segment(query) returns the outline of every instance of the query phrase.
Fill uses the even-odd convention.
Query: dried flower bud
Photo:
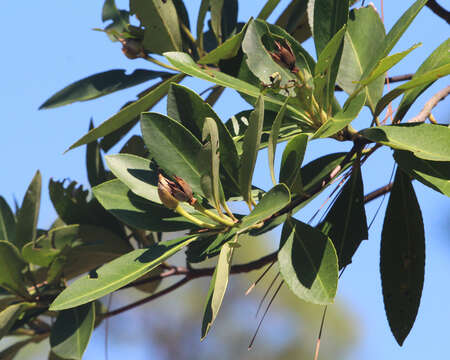
[[[124,39],[120,38],[118,39],[122,45],[122,51],[127,58],[132,59],[141,58],[145,56],[145,54],[143,50],[142,45],[139,41],[132,39]]]
[[[277,49],[275,52],[270,53],[274,61],[275,61],[282,66],[288,68],[291,72],[295,73],[300,70],[296,67],[296,59],[291,47],[288,42],[285,41],[283,46],[277,41],[275,41],[275,45]]]
[[[187,202],[192,205],[197,201],[193,196],[192,188],[180,177],[174,176],[175,182],[170,180],[166,178],[161,174],[159,174],[158,189],[158,193],[161,200],[166,207],[174,209],[178,204],[179,201],[183,202]]]

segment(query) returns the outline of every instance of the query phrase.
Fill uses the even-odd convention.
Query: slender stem
[[[200,212],[214,220],[224,225],[232,227],[236,223],[224,215],[222,217],[207,209],[206,209],[197,201],[193,205],[196,210]]]
[[[444,20],[449,24],[450,24],[450,12],[445,9],[434,0],[428,0],[428,2],[426,4],[427,7],[438,16]]]
[[[430,115],[433,108],[441,101],[447,96],[450,94],[450,85],[445,88],[441,90],[434,95],[432,97],[424,106],[420,113],[408,121],[409,123],[418,122],[424,122]]]
[[[193,44],[196,44],[196,40],[191,32],[187,26],[182,22],[180,22],[181,27],[183,31],[189,39]]]
[[[174,210],[182,216],[191,221],[200,227],[210,229],[217,229],[222,227],[219,225],[215,225],[201,221],[201,220],[190,214],[183,208],[179,204]]]
[[[170,65],[164,63],[148,55],[145,55],[144,59],[155,64],[170,70],[177,71],[178,71],[178,69]]]

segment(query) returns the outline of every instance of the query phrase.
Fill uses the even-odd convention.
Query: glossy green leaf
[[[204,23],[209,7],[210,0],[201,0],[201,2],[197,19],[197,42],[200,49],[202,51],[204,50],[203,31],[204,27]]]
[[[151,156],[161,168],[165,170],[170,175],[175,175],[181,177],[192,187],[193,191],[199,194],[203,194],[201,186],[201,177],[204,172],[204,165],[199,161],[198,156],[201,150],[202,145],[189,130],[175,120],[157,113],[143,113],[141,116],[141,128],[143,137]]]
[[[342,189],[336,200],[323,221],[319,226],[319,229],[332,240],[337,253],[340,269],[351,263],[354,254],[362,241],[368,239],[368,231],[367,222],[364,205],[364,192],[360,166],[353,166],[352,174]]]
[[[192,76],[215,83],[218,85],[234,89],[253,98],[258,98],[260,95],[260,89],[249,83],[216,70],[207,68],[205,69],[199,67],[188,54],[177,52],[169,52],[164,54],[171,64],[181,71]],[[302,111],[290,105],[286,108],[294,115],[299,118],[299,126],[305,126],[310,131],[310,121]],[[264,100],[280,107],[282,106],[284,101],[268,96],[264,96]]]
[[[221,185],[219,175],[220,164],[219,139],[218,128],[216,122],[213,118],[207,117],[204,123],[202,138],[203,144],[200,157],[205,160],[205,164],[208,164],[208,170],[202,175],[201,182],[203,191],[206,196],[215,207],[216,209],[220,210],[220,195]]]
[[[285,148],[282,156],[279,179],[279,182],[286,184],[292,193],[303,193],[303,185],[301,177],[301,168],[308,140],[308,135],[304,134],[299,134],[289,141]]]
[[[281,127],[285,112],[288,100],[288,96],[285,102],[277,114],[273,122],[268,141],[268,155],[269,167],[272,180],[273,184],[276,185],[275,175],[274,168],[274,162],[279,133]]]
[[[86,165],[89,184],[93,187],[107,180],[107,174],[104,167],[103,160],[101,154],[100,144],[96,140],[86,145]],[[89,129],[90,130],[94,127],[93,123],[91,118]]]
[[[146,249],[137,249],[110,262],[102,266],[94,272],[75,281],[59,295],[51,305],[50,309],[53,311],[66,309],[78,306],[92,301],[108,294],[137,279],[155,268],[168,258],[199,237],[193,235],[184,237],[158,243]]]
[[[265,194],[264,195],[255,207],[250,214],[242,218],[240,223],[238,226],[239,230],[245,229],[256,224],[269,217],[283,208],[288,205],[291,199],[289,190],[286,185],[282,184],[278,184]]]
[[[398,150],[394,152],[394,158],[401,169],[406,173],[424,184],[445,195],[450,197],[450,161],[434,161],[424,160],[414,156],[411,152]]]
[[[425,74],[430,72],[431,70],[439,68],[442,66],[450,63],[450,54],[448,50],[450,47],[450,39],[447,39],[437,48],[433,51],[430,55],[420,66],[415,73],[411,82],[417,78],[421,78]],[[424,83],[423,85],[412,88],[405,92],[405,94],[400,103],[394,118],[394,122],[402,121],[401,120],[414,102],[421,93],[426,90],[432,83]]]
[[[18,318],[28,309],[34,306],[34,304],[25,302],[20,302],[22,303],[17,303],[9,306],[5,309],[0,312],[0,340],[6,335],[7,335],[9,331],[13,326]]]
[[[280,0],[267,0],[266,4],[264,6],[261,10],[257,17],[258,19],[265,20],[269,17],[276,7],[279,4]]]
[[[94,99],[124,89],[135,86],[142,83],[159,77],[164,78],[171,74],[166,72],[138,69],[127,76],[126,70],[120,69],[116,69],[96,74],[80,80],[72,84],[57,92],[42,104],[39,109],[50,109],[80,101],[85,101]]]
[[[414,323],[419,307],[424,278],[425,254],[425,244],[424,227],[421,212],[411,181],[408,176],[398,168],[388,203],[381,236],[380,267],[383,295],[386,313],[391,330],[399,345],[403,344]]]
[[[61,311],[58,316],[52,328],[50,336],[50,344],[52,352],[63,359],[72,359],[81,360],[89,341],[94,328],[95,318],[95,308],[94,303],[90,303],[75,308]]]
[[[241,194],[246,202],[250,205],[251,199],[251,190],[252,180],[259,148],[264,117],[264,101],[262,97],[259,97],[257,102],[255,105],[255,110],[251,113],[247,130],[244,136],[243,151],[241,159],[241,165],[239,171],[239,181]]]
[[[450,161],[450,128],[445,126],[421,123],[411,123],[405,124],[382,126],[365,129],[359,133],[369,140],[389,146],[394,149],[403,150],[407,150],[413,152],[415,156],[425,160],[442,161]]]
[[[40,172],[37,170],[25,194],[20,208],[17,215],[16,234],[16,239],[15,243],[18,249],[21,249],[23,245],[34,240],[36,235],[36,231],[39,212],[40,205],[41,189],[42,178]]]
[[[210,5],[211,21],[211,27],[220,45],[222,42],[222,9],[224,6],[224,0],[209,0]]]
[[[2,196],[0,196],[0,240],[6,240],[12,243],[15,243],[16,223],[14,214],[8,204]]]
[[[140,19],[141,23],[145,28],[142,44],[147,51],[154,53],[161,54],[166,51],[178,50],[182,50],[182,42],[178,15],[172,0],[163,1],[157,0],[130,0],[130,11],[136,15]]]
[[[351,95],[358,85],[356,82],[360,81],[363,75],[373,63],[374,54],[378,54],[381,50],[384,43],[385,35],[385,31],[384,26],[378,13],[372,6],[369,6],[357,9],[353,9],[350,13],[347,25],[347,30],[344,39],[344,46],[337,79],[337,83],[342,87],[345,92]],[[382,96],[384,85],[384,74],[382,74],[368,86],[365,91],[367,94],[367,104],[373,111],[378,100]]]
[[[343,49],[343,39],[346,32],[346,27],[345,25],[338,31],[337,31],[323,49],[320,54],[314,70],[314,95],[316,100],[325,111],[329,113],[329,107],[333,98],[335,89],[335,84],[338,72],[341,57]]]
[[[313,8],[314,13],[313,17],[313,21],[310,21],[310,25],[312,30],[316,51],[319,56],[336,33],[348,22],[349,0],[311,0],[308,5],[308,6]]]
[[[164,81],[158,86],[138,100],[127,106],[104,122],[99,126],[93,129],[69,147],[69,150],[89,143],[99,138],[107,135],[120,128],[124,125],[132,121],[143,112],[148,110],[161,100],[167,93],[169,87],[172,82],[179,82],[184,78],[184,74],[176,74]]]
[[[416,95],[412,98],[416,99],[418,95],[422,92],[438,79],[447,75],[450,74],[450,63],[444,65],[429,71],[420,75],[415,74],[413,79],[399,86],[392,90],[388,93],[383,96],[377,104],[374,116],[378,116],[384,109],[387,106],[396,98],[406,92],[411,93],[412,90]],[[407,112],[404,109],[403,114]],[[450,61],[450,56],[448,60]],[[408,106],[408,109],[411,104]],[[449,43],[450,46],[450,40]]]
[[[0,239],[0,286],[10,292],[21,296],[25,298],[29,297],[25,284],[23,272],[26,267],[26,263],[23,260],[17,248],[11,243]]]
[[[283,228],[278,256],[280,272],[284,280],[294,294],[303,300],[317,304],[332,304],[337,291],[338,275],[338,259],[332,241],[320,231],[295,219],[289,219],[285,224]]]
[[[205,306],[204,315],[202,323],[201,337],[202,341],[205,338],[217,316],[223,300],[228,284],[229,272],[234,248],[229,241],[223,245],[220,251],[217,265],[211,280]]]
[[[358,115],[362,109],[366,101],[366,92],[361,92],[351,99],[350,97],[344,106],[344,108],[337,113],[331,118],[326,121],[313,135],[312,139],[323,138],[331,136],[335,134],[344,128],[352,122]]]
[[[240,32],[233,36],[229,38],[222,44],[201,58],[198,62],[200,64],[217,64],[220,60],[224,60],[232,58],[236,56],[241,46],[247,27],[248,23],[247,23]]]
[[[193,226],[183,217],[177,216],[177,214],[171,210],[160,204],[155,203],[133,193],[127,185],[116,179],[101,184],[93,188],[94,195],[103,207],[124,223],[134,228],[155,231],[163,231],[167,232],[187,229]]]

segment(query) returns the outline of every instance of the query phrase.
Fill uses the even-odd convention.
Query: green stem
[[[234,221],[233,221],[224,215],[222,217],[209,210],[205,209],[197,200],[193,205],[196,210],[200,212],[214,220],[224,225],[229,226],[231,227],[235,225]]]
[[[145,55],[144,59],[155,64],[170,70],[177,71],[178,71],[178,69],[170,65],[164,63],[158,60],[153,58],[153,57],[146,55]]]
[[[197,218],[189,213],[179,205],[174,209],[174,210],[182,216],[191,221],[195,224],[202,228],[215,229],[220,228],[220,225],[215,225],[208,223],[206,223]]]

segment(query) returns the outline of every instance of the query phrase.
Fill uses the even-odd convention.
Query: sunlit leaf
[[[35,304],[24,302],[20,302],[22,303],[17,303],[9,306],[5,309],[0,312],[0,340],[6,335],[7,335],[9,331],[13,326],[15,322],[27,309],[32,308]]]
[[[14,214],[8,204],[2,196],[0,196],[0,240],[6,240],[12,243],[15,243],[16,223],[15,219]]]
[[[26,266],[26,264],[22,258],[17,248],[11,243],[0,239],[0,286],[10,292],[21,296],[25,298],[29,297],[25,284],[23,272]]]
[[[286,100],[282,107],[281,107],[274,120],[272,126],[269,136],[268,143],[268,155],[269,167],[272,180],[273,184],[276,185],[275,175],[274,170],[274,162],[279,133],[281,127],[285,112],[288,98]]]
[[[286,184],[292,193],[303,193],[303,184],[301,178],[301,168],[308,140],[308,135],[304,134],[299,134],[289,141],[284,150],[281,162],[279,180],[280,183]]]

